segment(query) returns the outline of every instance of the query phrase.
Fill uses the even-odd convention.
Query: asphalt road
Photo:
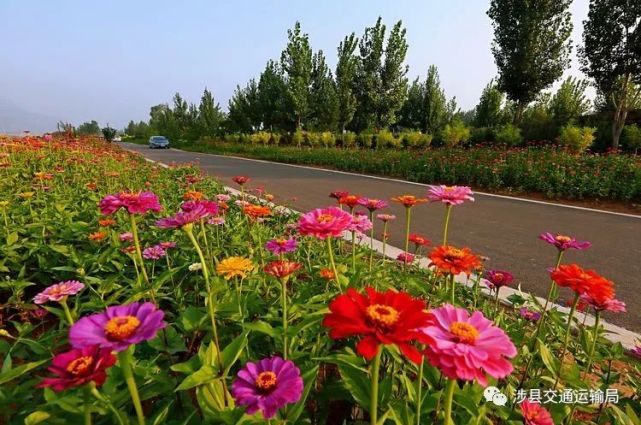
[[[511,271],[523,290],[545,297],[549,286],[547,268],[553,266],[556,250],[537,238],[544,231],[569,235],[592,242],[592,248],[582,251],[567,251],[563,262],[575,262],[584,267],[593,269],[616,283],[617,297],[627,303],[628,313],[606,316],[606,320],[637,332],[641,332],[641,224],[641,217],[635,217],[526,201],[477,193],[475,202],[454,207],[450,224],[449,243],[455,246],[466,246],[488,258],[485,267]],[[146,146],[123,143],[122,147],[142,153],[148,158],[166,163],[198,161],[204,170],[228,186],[236,187],[230,178],[237,175],[245,175],[251,178],[250,187],[262,187],[276,196],[275,202],[289,206],[302,212],[335,204],[328,196],[333,190],[345,190],[358,195],[389,200],[393,196],[408,194],[425,197],[426,187],[417,184],[274,163],[174,150],[150,150]],[[414,208],[412,230],[438,243],[441,239],[444,214],[444,206],[423,204]],[[386,211],[399,217],[389,228],[391,245],[402,247],[404,238],[404,208],[392,202]],[[382,228],[378,222],[377,239]]]

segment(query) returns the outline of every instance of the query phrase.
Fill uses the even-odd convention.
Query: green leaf
[[[156,337],[148,342],[151,347],[159,351],[164,351],[173,354],[187,350],[184,341],[172,326],[168,326],[163,330],[159,331]]]
[[[547,346],[539,339],[537,339],[538,344],[539,348],[539,352],[542,360],[548,370],[554,374],[556,374],[558,370],[557,361],[553,356],[551,352]]]
[[[14,244],[18,241],[19,237],[17,232],[13,232],[6,236],[6,245],[9,246],[13,245]]]
[[[202,368],[188,376],[187,376],[175,390],[176,391],[186,390],[191,388],[212,382],[217,379],[216,372],[213,367],[205,364]]]
[[[243,328],[266,334],[272,338],[276,338],[280,337],[281,332],[275,329],[269,324],[263,321],[250,322],[252,323],[243,324]]]
[[[49,360],[40,360],[42,361],[33,362],[21,365],[6,372],[0,373],[0,385],[4,384],[38,367]]]
[[[25,418],[24,423],[26,425],[33,425],[37,424],[46,420],[51,416],[49,413],[41,411],[37,411],[30,414]]]
[[[319,367],[318,365],[303,373],[302,376],[304,383],[304,387],[302,395],[299,401],[292,407],[288,411],[287,419],[294,424],[302,413],[305,407],[306,400],[309,394],[313,384],[315,381]]]
[[[236,338],[228,345],[222,350],[221,356],[221,360],[223,365],[224,371],[224,376],[226,376],[233,365],[238,359],[247,345],[248,341],[247,334],[248,336],[249,331],[245,331],[240,335]]]
[[[207,317],[207,313],[203,309],[192,306],[186,308],[180,318],[180,322],[182,326],[186,332],[191,332],[202,329],[203,326],[206,321]]]
[[[370,381],[369,376],[358,369],[347,366],[339,365],[339,371],[344,385],[349,391],[356,402],[369,412],[370,408]]]

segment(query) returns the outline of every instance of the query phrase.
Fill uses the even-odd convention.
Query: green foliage
[[[319,136],[320,142],[323,146],[327,148],[332,147],[335,145],[335,137],[333,133],[331,132],[321,132]]]
[[[293,129],[294,126],[291,99],[288,94],[286,81],[282,71],[276,62],[270,60],[261,74],[259,80],[257,87],[257,101],[252,105],[257,109],[254,113],[262,127],[271,131],[281,130],[283,131]]]
[[[557,91],[550,100],[549,107],[550,114],[557,125],[565,125],[569,123],[573,123],[581,116],[588,112],[591,106],[591,102],[586,97],[585,91],[588,86],[587,81],[578,79],[573,77],[568,77],[561,85]]]
[[[117,133],[117,130],[108,126],[101,129],[102,133],[105,139],[109,142],[111,142],[115,137]]]
[[[503,118],[502,107],[504,100],[504,95],[498,88],[493,79],[484,89],[482,93],[478,104],[475,109],[474,124],[479,127],[494,127],[500,124]]]
[[[517,103],[515,122],[520,122],[524,108],[536,98],[539,93],[553,84],[570,64],[572,20],[569,8],[572,0],[534,0],[526,2],[516,2],[512,0],[492,0],[488,15],[493,20],[494,36],[492,50],[499,73],[498,88],[507,94],[508,98]]]
[[[310,112],[309,127],[316,129],[328,129],[333,130],[337,128],[338,123],[339,105],[336,90],[336,86],[329,68],[326,63],[324,55],[322,51],[318,51],[313,58],[313,62],[311,78],[310,101]]]
[[[358,41],[354,33],[344,38],[337,49],[338,55],[338,60],[336,68],[336,87],[338,106],[338,129],[343,130],[351,123],[357,108],[357,101],[355,93],[356,75],[359,63],[358,58],[354,54]]]
[[[401,146],[401,141],[395,137],[393,133],[388,130],[382,130],[376,134],[376,148],[396,148]]]
[[[401,133],[399,138],[402,142],[403,147],[410,148],[426,148],[431,144],[432,140],[432,135],[422,133],[418,131],[406,131]]]
[[[430,65],[424,88],[423,103],[423,109],[422,128],[426,133],[435,134],[442,130],[447,118],[447,103],[444,91],[441,87],[438,71],[435,65]]]
[[[559,137],[559,142],[570,150],[570,152],[577,153],[582,153],[591,146],[595,138],[594,134],[596,130],[595,128],[587,127],[578,127],[571,125],[569,125],[562,128]]]
[[[101,134],[101,129],[97,121],[93,120],[92,121],[83,123],[79,125],[76,129],[76,134],[81,135],[97,135]]]
[[[623,132],[623,144],[630,150],[632,150],[636,153],[641,147],[641,129],[637,124],[632,124],[626,126]]]
[[[451,123],[447,124],[443,130],[441,136],[445,145],[450,148],[459,145],[460,143],[468,141],[470,139],[471,133],[470,128],[465,125],[462,121],[458,119],[454,119]]]
[[[305,132],[299,129],[293,133],[292,140],[295,145],[300,148],[304,143],[305,141]]]
[[[506,124],[495,129],[494,136],[494,141],[499,144],[505,145],[509,147],[516,146],[522,143],[523,140],[520,129],[512,124]]]
[[[260,127],[261,121],[258,84],[252,78],[243,89],[239,85],[229,101],[228,110],[228,127],[230,131],[247,132],[252,132]]]
[[[296,118],[296,129],[300,128],[303,123],[307,118],[309,111],[309,98],[310,94],[309,89],[311,80],[312,68],[312,50],[310,46],[308,34],[302,33],[300,23],[296,22],[294,28],[288,31],[288,43],[281,55],[281,65],[286,77],[287,91],[292,102],[293,112]]]
[[[205,88],[198,108],[198,136],[213,136],[219,133],[221,124],[224,118],[224,115],[221,110],[219,104],[215,102],[212,92]]]
[[[356,142],[356,136],[355,132],[347,131],[340,135],[340,139],[342,142],[343,146],[347,148],[351,148],[355,146]]]

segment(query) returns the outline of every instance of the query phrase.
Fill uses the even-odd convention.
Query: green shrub
[[[382,130],[376,134],[376,148],[395,148],[401,146],[401,141],[395,137],[393,133],[388,130]]]
[[[305,142],[305,132],[299,129],[294,132],[292,138],[292,143],[296,145],[296,146],[300,148]]]
[[[306,132],[305,136],[307,144],[310,146],[315,147],[320,146],[321,141],[320,138],[320,133],[314,132]]]
[[[641,128],[635,124],[624,126],[623,135],[623,145],[628,149],[632,151],[636,154],[641,146]]]
[[[444,144],[448,147],[453,147],[458,145],[462,142],[468,141],[470,138],[471,132],[469,128],[459,119],[455,119],[450,123],[446,125],[442,132],[442,137]]]
[[[369,133],[359,133],[356,138],[356,141],[359,146],[365,148],[370,148],[372,147],[373,139],[373,134]]]
[[[559,137],[559,143],[567,148],[571,152],[577,154],[582,153],[591,146],[595,138],[594,134],[597,129],[590,127],[578,127],[571,125],[567,125],[561,129]]]
[[[523,139],[521,134],[521,130],[516,126],[512,124],[505,124],[507,125],[500,126],[494,130],[494,141],[499,144],[506,145],[510,147],[518,145],[522,143]]]
[[[340,137],[345,148],[352,148],[355,146],[357,137],[355,133],[350,131],[345,131]]]
[[[402,142],[403,147],[408,148],[418,148],[422,135],[419,131],[406,131],[400,134],[400,138]]]
[[[433,135],[431,134],[425,133],[421,133],[421,136],[419,140],[419,144],[418,146],[422,148],[426,148],[430,146],[433,140]]]
[[[334,134],[331,132],[326,131],[321,133],[320,132],[319,139],[322,145],[326,148],[332,147],[335,146],[335,139],[336,141]]]

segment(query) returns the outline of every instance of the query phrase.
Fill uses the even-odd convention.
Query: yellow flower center
[[[134,334],[136,330],[140,325],[140,321],[134,316],[122,316],[111,319],[105,326],[104,330],[107,337],[112,340],[122,341]]]
[[[462,249],[453,248],[449,248],[446,253],[446,254],[447,259],[455,260],[463,258],[465,254]]]
[[[279,239],[277,239],[276,242],[278,245],[282,247],[283,246],[287,243],[288,240],[283,238]]]
[[[74,375],[82,375],[86,374],[89,369],[94,361],[93,356],[83,356],[78,358],[71,361],[66,367],[66,371]]]
[[[450,326],[450,331],[456,338],[459,342],[467,344],[473,344],[479,336],[479,331],[472,325],[468,323],[464,322],[453,322]]]
[[[563,235],[557,235],[555,238],[556,241],[563,243],[569,242],[573,239],[571,237]]]
[[[503,279],[504,278],[504,274],[502,273],[497,273],[499,272],[495,273],[494,274],[494,280],[499,281]]]
[[[322,214],[317,217],[317,222],[320,223],[327,223],[331,222],[334,218],[332,215],[328,214]]]
[[[378,304],[374,304],[367,307],[366,312],[367,316],[374,322],[378,325],[385,327],[391,327],[398,321],[399,317],[399,312],[392,307]]]
[[[276,387],[277,383],[277,378],[275,373],[271,371],[265,371],[260,373],[256,379],[255,384],[258,389],[264,392],[267,392],[272,390]]]
[[[447,186],[443,189],[447,192],[453,191],[454,189],[454,187],[452,186]]]

